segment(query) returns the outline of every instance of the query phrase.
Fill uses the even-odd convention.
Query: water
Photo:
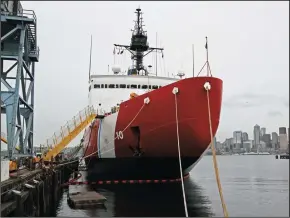
[[[280,216],[289,217],[289,160],[276,160],[274,156],[270,155],[268,156],[218,156],[218,161],[224,196],[229,214],[229,216],[243,216],[276,217]],[[134,216],[138,217],[185,216],[180,182],[179,184],[148,184],[126,185],[118,186],[114,185],[110,185],[111,188],[102,189],[94,188],[107,198],[106,208],[97,208],[82,210],[71,209],[67,204],[67,191],[65,191],[59,205],[54,213],[58,216],[82,217],[87,216],[103,216],[101,217],[116,216],[129,217]],[[189,179],[185,180],[185,186],[188,210],[189,216],[193,217],[197,216],[202,217],[219,216],[223,216],[223,214],[213,168],[212,156],[205,156],[192,171]]]

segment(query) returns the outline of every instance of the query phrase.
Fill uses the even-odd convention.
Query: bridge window
[[[138,85],[138,89],[140,89],[141,85]]]
[[[142,85],[142,89],[147,89],[149,87],[146,85]]]
[[[107,84],[105,84],[105,88],[107,88]]]
[[[94,88],[100,88],[100,85],[98,84],[94,84]]]
[[[124,84],[120,84],[120,88],[126,88],[126,85]]]
[[[115,84],[109,84],[109,88],[115,88]]]
[[[127,85],[127,88],[130,88],[130,85]]]
[[[162,86],[159,86],[160,89]]]
[[[132,88],[136,89],[137,87],[137,85],[131,85],[131,89]]]
[[[158,89],[158,85],[152,85],[152,89]]]
[[[151,85],[149,85],[149,89],[151,89]]]
[[[104,84],[101,84],[101,88],[104,88]]]
[[[119,88],[119,84],[116,84],[116,88]]]

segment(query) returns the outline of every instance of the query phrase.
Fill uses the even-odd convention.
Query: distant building
[[[267,150],[266,143],[264,141],[260,141],[260,145],[258,147],[257,152],[263,152]]]
[[[254,134],[254,147],[257,148],[258,148],[258,147],[260,143],[260,126],[256,124],[254,127],[253,136]]]
[[[266,147],[269,148],[271,148],[272,147],[271,142],[271,135],[269,134],[264,134],[261,138],[262,141],[266,143]]]
[[[279,127],[279,135],[283,134],[287,134],[286,131],[286,127]]]
[[[264,128],[261,128],[260,132],[261,134],[260,133],[261,137],[266,134],[266,128],[262,127]]]
[[[250,152],[253,146],[253,141],[251,140],[246,140],[248,141],[243,141],[243,145],[244,149],[246,152]]]
[[[218,141],[216,143],[216,148],[217,150],[221,150],[222,148],[222,143]]]
[[[276,132],[272,132],[272,148],[277,149],[278,149],[278,139],[279,141],[278,134]]]
[[[279,134],[279,145],[280,145],[279,149],[282,151],[286,151],[288,149],[287,134]]]
[[[231,138],[228,138],[224,141],[223,146],[226,151],[227,151],[231,149]]]
[[[282,151],[286,151],[288,148],[288,139],[286,129],[286,127],[279,127],[279,149]]]
[[[242,140],[244,141],[248,141],[249,139],[248,134],[245,132],[243,132],[242,135]]]
[[[234,144],[241,144],[242,140],[242,131],[234,131],[233,134]]]

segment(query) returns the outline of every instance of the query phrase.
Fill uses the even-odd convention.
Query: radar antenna
[[[147,40],[147,32],[142,28],[144,27],[142,13],[140,8],[141,7],[137,8],[135,12],[137,17],[137,21],[134,21],[135,25],[133,30],[130,31],[132,31],[131,42],[130,46],[126,45],[114,44],[114,49],[116,48],[117,49],[124,48],[132,54],[131,58],[133,62],[133,66],[132,68],[128,70],[128,75],[148,75],[148,71],[145,68],[143,64],[143,58],[150,53],[155,50],[157,51],[161,51],[163,58],[163,48],[157,48],[149,47],[149,44]],[[140,72],[143,70],[144,74]]]

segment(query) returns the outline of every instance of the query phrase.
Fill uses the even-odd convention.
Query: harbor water
[[[254,216],[264,217],[277,216],[289,217],[289,160],[276,160],[274,155],[256,156],[242,156],[218,156],[218,161],[223,192],[229,214],[229,216]],[[106,197],[107,201],[104,207],[88,209],[73,209],[68,206],[67,201],[67,190],[64,191],[57,207],[51,210],[51,216],[87,217],[98,216],[103,217],[116,216],[129,217],[133,216],[140,217],[185,216],[180,182],[173,184],[143,184],[111,185],[105,188],[99,187],[91,187]],[[213,168],[212,156],[205,156],[202,159],[191,172],[189,179],[185,180],[185,187],[187,204],[189,216],[194,217],[224,216],[223,214]]]

